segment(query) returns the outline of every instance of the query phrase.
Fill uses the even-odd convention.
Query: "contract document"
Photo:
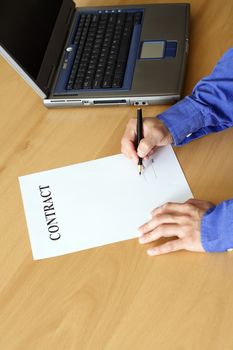
[[[55,169],[32,174],[20,177],[19,180],[28,229],[32,251],[33,259],[39,259],[48,258],[138,237],[138,227],[150,219],[150,214],[153,209],[167,202],[183,202],[193,197],[190,189],[171,146],[160,147],[148,161],[144,161],[144,169],[142,176],[138,174],[137,166],[131,161],[121,154]]]

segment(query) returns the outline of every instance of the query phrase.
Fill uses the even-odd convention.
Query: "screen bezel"
[[[75,7],[75,3],[71,0],[63,0],[50,37],[48,45],[43,58],[41,64],[37,77],[33,77],[21,63],[12,54],[4,44],[0,43],[0,53],[7,61],[32,87],[41,97],[47,96],[50,92],[50,88],[54,79],[55,73],[60,61],[60,57],[64,47],[65,41],[70,27]]]

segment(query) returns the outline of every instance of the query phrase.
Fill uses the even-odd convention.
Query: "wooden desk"
[[[134,240],[37,262],[32,260],[28,236],[18,182],[18,176],[114,154],[120,153],[120,140],[128,119],[135,115],[135,109],[130,107],[47,110],[36,95],[1,58],[0,61],[0,147],[1,151],[0,162],[0,233],[0,349],[5,350],[83,350],[130,350],[169,350],[180,349],[227,350],[233,348],[232,326],[233,316],[233,255],[229,253],[221,254],[199,254],[183,252],[152,258],[147,256],[145,249]],[[175,151],[194,194],[198,198],[216,202],[233,197],[233,128],[223,132],[203,138]],[[209,1],[192,0],[191,5],[191,31],[190,52],[184,94],[190,93],[193,86],[202,76],[208,74],[225,50],[233,44],[233,4],[231,0],[222,1],[216,0]],[[167,106],[144,108],[145,115],[152,116],[164,110]],[[95,1],[79,0],[79,6],[96,5]],[[114,3],[126,3],[122,0]]]

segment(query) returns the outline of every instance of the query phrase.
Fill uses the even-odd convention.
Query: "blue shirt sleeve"
[[[231,47],[223,56],[217,64],[210,75],[200,80],[193,90],[192,94],[179,102],[157,117],[166,125],[173,137],[174,144],[178,146],[189,142],[212,132],[217,132],[229,127],[233,126],[233,50]],[[201,239],[203,247],[207,252],[221,252],[233,248],[233,199],[222,202],[207,211],[203,217],[201,223]]]
[[[201,226],[201,239],[203,247],[207,252],[222,252],[233,248],[233,199],[222,202],[222,203],[208,210],[205,214],[202,219]]]
[[[230,48],[219,61],[210,75],[199,81],[193,90],[192,95],[186,97],[171,107],[166,111],[157,117],[167,126],[173,137],[174,144],[178,146],[189,142],[212,132],[218,132],[233,125],[233,48]]]

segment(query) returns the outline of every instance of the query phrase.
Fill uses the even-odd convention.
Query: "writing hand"
[[[137,123],[136,119],[131,119],[128,123],[121,141],[121,152],[134,161],[138,164],[138,157],[147,158],[154,153],[157,146],[163,146],[172,143],[172,137],[169,131],[163,123],[159,119],[155,118],[143,118],[143,134],[144,138],[141,140],[137,150],[135,147],[137,135]]]
[[[214,204],[201,200],[191,199],[182,204],[178,203],[168,203],[152,211],[152,216],[151,220],[143,225],[139,229],[140,235],[139,241],[141,244],[150,243],[155,241],[162,237],[171,237],[176,236],[177,238],[161,245],[148,249],[147,253],[152,256],[168,253],[183,249],[196,252],[204,252],[201,242],[201,232],[200,234],[201,219],[205,212],[210,208],[214,206]]]

